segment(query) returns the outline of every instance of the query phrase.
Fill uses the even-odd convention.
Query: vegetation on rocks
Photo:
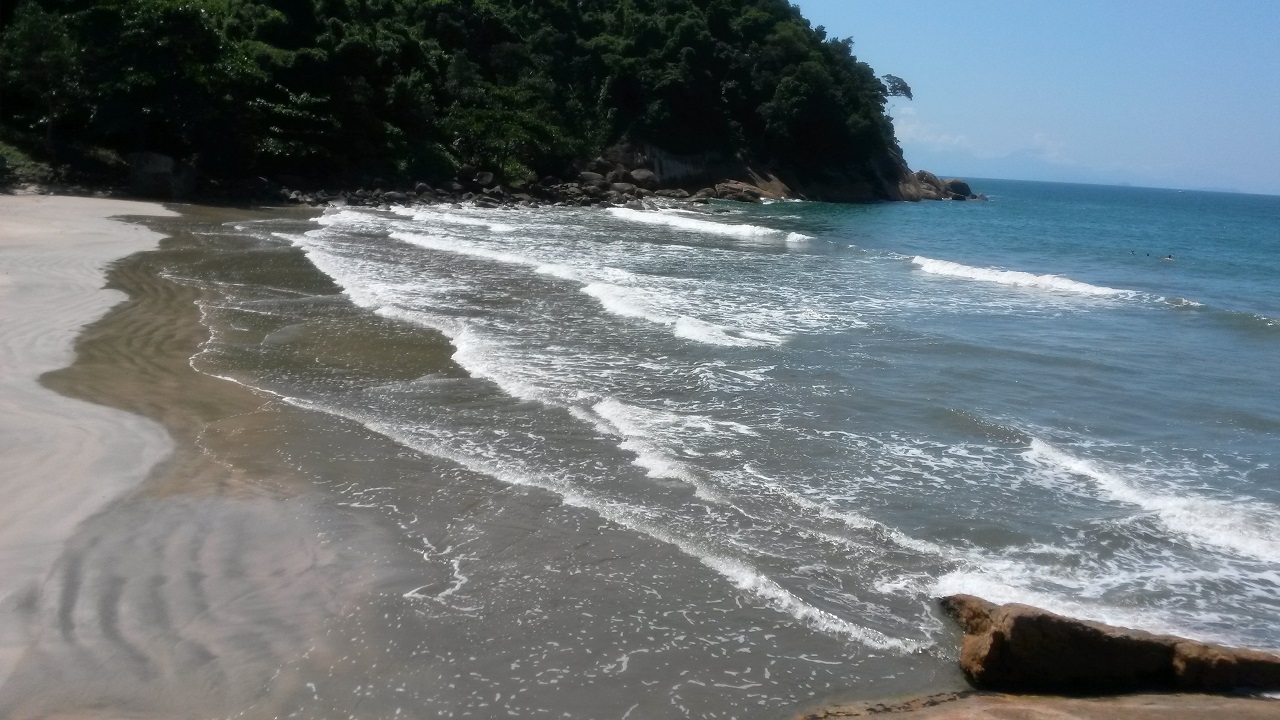
[[[55,155],[93,146],[117,153],[158,152],[189,162],[210,178],[298,176],[337,183],[380,178],[443,180],[466,168],[490,170],[508,184],[546,175],[571,177],[602,149],[620,142],[657,145],[669,153],[730,158],[771,168],[797,180],[849,172],[899,156],[885,105],[887,95],[911,95],[902,80],[886,75],[889,87],[852,53],[852,41],[830,37],[785,0],[23,0],[6,6],[0,49],[0,121]]]

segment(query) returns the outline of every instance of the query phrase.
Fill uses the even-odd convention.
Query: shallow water
[[[383,527],[392,546],[420,557],[379,600],[380,611],[351,621],[351,642],[393,660],[377,669],[337,658],[297,707],[343,709],[336,699],[358,694],[360,713],[677,717],[774,717],[813,700],[905,694],[955,684],[955,634],[932,599],[964,591],[1130,626],[1264,648],[1280,648],[1280,445],[1280,291],[1280,198],[991,181],[974,183],[992,202],[841,206],[801,203],[715,207],[716,212],[539,209],[519,212],[438,207],[385,212],[335,208],[312,220],[273,219],[208,226],[199,251],[169,266],[166,277],[215,292],[200,307],[212,336],[191,363],[197,370],[241,383],[348,427],[350,445],[305,449],[310,481],[337,504]]]

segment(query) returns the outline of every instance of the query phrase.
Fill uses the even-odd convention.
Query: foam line
[[[1069,590],[1056,592],[1035,590],[1028,587],[1061,578],[1046,578],[1045,569],[997,557],[986,557],[966,563],[966,567],[946,573],[930,584],[927,591],[931,597],[944,597],[957,594],[975,595],[998,604],[1019,603],[1041,608],[1063,615],[1117,626],[1141,629],[1150,632],[1200,638],[1206,641],[1229,642],[1231,638],[1207,635],[1185,626],[1175,617],[1156,608],[1128,608],[1080,597],[1086,589],[1076,589],[1071,582]]]
[[[756,347],[781,344],[785,339],[768,333],[733,329],[684,315],[670,315],[655,309],[655,302],[646,296],[651,295],[652,291],[606,283],[590,283],[581,290],[596,299],[606,311],[619,316],[639,319],[671,328],[675,336],[705,344],[732,347]]]
[[[523,255],[495,250],[470,242],[456,238],[418,233],[392,232],[388,235],[394,239],[426,249],[481,258],[507,264],[538,268],[544,265],[542,261]]]
[[[419,208],[408,208],[398,207],[391,210],[397,214],[411,217],[415,222],[427,224],[439,224],[469,227],[485,228],[494,233],[510,233],[520,229],[516,226],[507,223],[497,222],[486,218]]]
[[[911,260],[922,272],[943,276],[981,281],[1015,287],[1030,288],[1104,297],[1133,296],[1135,292],[1093,285],[1052,274],[1037,275],[1026,272],[975,267],[953,262],[917,256]]]
[[[668,213],[639,211],[625,208],[611,208],[607,211],[612,215],[621,219],[642,224],[664,226],[682,230],[748,239],[759,238],[781,238],[793,243],[813,239],[800,233],[791,233],[771,228],[747,224],[732,224],[707,221]]]
[[[1232,552],[1274,563],[1280,562],[1280,521],[1274,517],[1274,511],[1241,503],[1230,503],[1184,492],[1164,494],[1150,491],[1130,477],[1089,460],[1076,457],[1034,437],[1023,458],[1035,464],[1074,476],[1087,478],[1102,493],[1114,501],[1134,505],[1154,515],[1169,532]]]
[[[444,445],[405,435],[398,428],[363,417],[358,413],[294,397],[282,397],[286,402],[306,409],[317,410],[358,422],[370,430],[418,451],[454,462],[474,472],[488,476],[506,484],[539,488],[559,496],[565,504],[586,509],[615,524],[673,546],[715,572],[735,587],[760,599],[771,609],[790,616],[812,629],[874,648],[905,655],[926,647],[925,643],[888,636],[878,631],[849,622],[827,611],[809,604],[744,561],[724,557],[703,548],[692,541],[672,534],[670,530],[656,525],[645,518],[653,514],[645,509],[602,498],[566,485],[562,481],[543,477],[481,459],[471,454],[458,452]]]

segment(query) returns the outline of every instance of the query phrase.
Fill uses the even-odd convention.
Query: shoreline
[[[127,291],[127,301],[100,289],[102,274],[84,276],[99,309],[85,327],[59,328],[60,348],[39,371],[44,408],[53,408],[49,395],[74,406],[62,420],[75,419],[101,454],[115,457],[138,427],[164,438],[163,451],[144,467],[132,464],[118,493],[90,507],[48,559],[42,587],[28,594],[21,614],[0,598],[6,651],[18,667],[17,682],[6,682],[13,669],[0,673],[0,715],[7,717],[119,717],[125,707],[136,717],[273,716],[302,704],[317,691],[306,682],[342,666],[350,677],[378,678],[377,643],[356,643],[350,634],[389,632],[372,624],[387,608],[377,600],[437,586],[447,589],[456,577],[427,577],[420,558],[402,558],[376,522],[327,497],[310,468],[296,460],[296,449],[359,447],[380,441],[365,434],[352,438],[351,423],[278,402],[241,385],[193,370],[189,361],[208,335],[195,304],[210,292],[160,277],[162,254],[188,252],[181,239],[167,239],[136,226],[121,225],[142,237],[133,253],[160,245],[163,251],[113,257],[110,262],[110,287]],[[940,720],[1018,713],[1027,718],[1196,717],[1215,712],[1243,718],[1277,717],[1280,702],[1212,696],[1130,696],[1092,700],[960,693],[939,704],[924,700],[832,707],[801,717],[852,717],[889,712]],[[251,213],[190,205],[174,219],[174,227]],[[7,311],[17,284],[6,253],[0,259],[0,293]],[[6,312],[0,312],[0,358],[14,353]],[[77,488],[100,480],[94,468],[84,466]],[[353,707],[308,705],[315,717]],[[76,243],[64,252],[90,264],[84,246]],[[30,476],[13,476],[38,494],[48,492]],[[13,618],[25,624],[20,643],[11,643]],[[407,717],[433,714],[439,707],[424,703]],[[6,385],[0,423],[12,420]],[[9,539],[19,526],[0,523],[0,539]],[[113,212],[84,221],[95,227],[107,225]],[[108,418],[91,426],[86,406]],[[406,461],[406,472],[422,472],[421,461]],[[532,493],[519,498],[536,506],[546,502]],[[20,456],[16,443],[3,448],[5,456]],[[252,652],[243,647],[249,634],[256,635]],[[580,532],[590,542],[599,530]],[[379,716],[371,704],[360,711]],[[169,220],[150,221],[163,230]]]

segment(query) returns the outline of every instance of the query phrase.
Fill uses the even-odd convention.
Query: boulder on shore
[[[1013,692],[1042,692],[1093,695],[1154,691],[1228,692],[1238,690],[1280,690],[1280,657],[1260,652],[1203,643],[1174,636],[1159,635],[1070,618],[1022,604],[996,605],[973,596],[957,595],[942,599],[942,606],[965,631],[960,660],[961,669],[975,688]]]
[[[947,190],[946,185],[933,173],[925,170],[915,171],[915,178],[923,185],[932,189],[939,194]]]
[[[933,173],[921,170],[914,173],[914,185],[911,189],[916,197],[907,197],[903,199],[936,200],[986,200],[986,195],[975,195],[967,182],[961,179],[953,178],[943,180]]]
[[[658,190],[660,183],[659,177],[650,170],[641,168],[630,171],[631,181],[637,186],[644,189],[652,191]]]
[[[955,195],[967,198],[973,195],[972,191],[968,183],[963,180],[955,178],[943,180],[947,190]]]
[[[604,176],[598,173],[589,171],[584,171],[579,174],[579,182],[583,185],[589,185],[599,187],[608,185]]]
[[[935,188],[929,185],[923,184],[919,186],[918,191],[919,199],[924,200],[939,200],[943,199],[943,195]]]
[[[765,199],[778,199],[775,195],[756,186],[742,181],[730,180],[719,183],[715,186],[716,197],[720,199],[751,203],[761,203]]]

